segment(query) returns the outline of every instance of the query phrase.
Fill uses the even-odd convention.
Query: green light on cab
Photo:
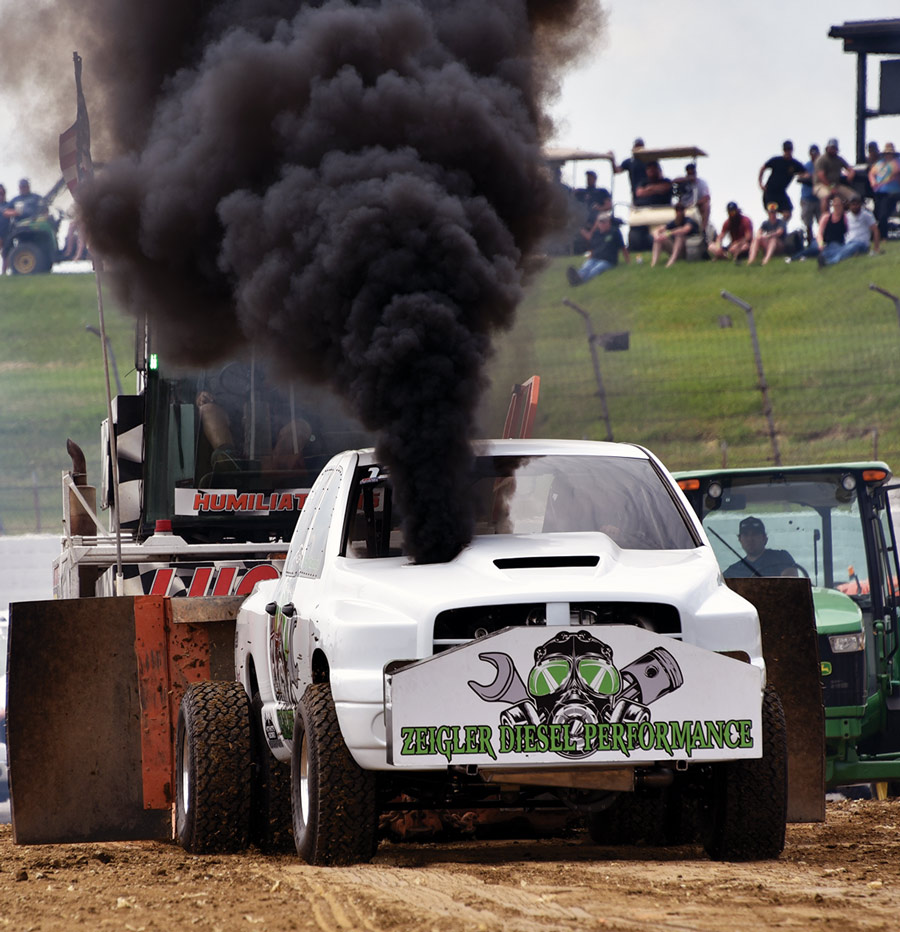
[[[158,354],[152,353],[149,358],[149,366],[150,370],[157,370],[159,365],[158,360]]]

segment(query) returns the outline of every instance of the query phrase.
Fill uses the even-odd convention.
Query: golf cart
[[[631,206],[628,215],[629,234],[628,239],[629,250],[637,251],[646,251],[652,248],[652,235],[654,230],[675,218],[674,206],[670,205]],[[661,162],[667,159],[688,159],[694,162],[699,157],[708,155],[705,151],[695,145],[657,148],[639,148],[632,151],[632,156],[644,163],[655,161]],[[702,248],[702,237],[688,237],[688,257]],[[700,214],[696,207],[691,207],[686,211],[686,215],[701,224]],[[672,195],[678,194],[676,185]],[[662,171],[664,178],[667,172]]]
[[[608,189],[615,206],[614,181],[615,177],[613,156],[611,152],[598,152],[566,147],[543,149],[544,158],[555,180],[567,189],[570,201],[569,217],[564,229],[551,237],[546,244],[546,251],[553,255],[569,255],[587,250],[587,244],[578,249],[580,230],[584,227],[587,216],[585,205],[577,199],[576,192],[582,186],[578,177],[578,163],[605,161],[609,163],[609,183],[602,186]],[[569,165],[571,172],[571,179],[567,181],[564,170]]]

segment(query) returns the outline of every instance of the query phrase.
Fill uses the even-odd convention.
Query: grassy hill
[[[536,436],[605,439],[606,430],[582,318],[562,301],[570,299],[590,314],[596,333],[628,331],[629,350],[609,353],[597,348],[614,439],[646,444],[672,468],[729,465],[766,465],[774,457],[762,401],[746,312],[720,296],[724,289],[752,305],[781,460],[785,464],[878,456],[900,467],[900,320],[893,302],[869,289],[870,282],[900,296],[900,244],[889,243],[881,256],[861,257],[821,271],[815,262],[786,264],[777,258],[765,268],[722,262],[680,263],[670,269],[631,262],[574,289],[565,280],[566,259],[553,259],[531,284],[513,330],[499,341],[484,423],[501,425],[510,386],[537,372],[542,379]]]
[[[93,275],[48,275],[33,277],[0,277],[0,498],[0,519],[7,534],[40,530],[52,532],[61,528],[61,472],[72,466],[66,451],[66,439],[70,437],[83,447],[88,460],[89,481],[99,480],[100,422],[106,415],[105,393],[101,342],[86,326],[98,327],[97,292]],[[125,375],[133,370],[134,346],[132,325],[105,294],[107,328],[126,391],[134,391],[134,378]]]
[[[497,434],[502,426],[511,386],[537,372],[543,380],[535,436],[605,439],[606,430],[582,317],[561,302],[568,298],[590,314],[596,333],[628,331],[630,348],[622,352],[597,351],[613,437],[649,445],[672,469],[721,465],[763,465],[773,459],[745,311],[721,299],[725,289],[753,306],[781,458],[784,464],[879,456],[900,469],[900,321],[892,301],[868,289],[870,282],[900,296],[900,244],[889,243],[883,256],[858,258],[822,271],[814,262],[787,265],[777,259],[765,268],[704,262],[654,268],[632,262],[573,290],[565,281],[566,259],[553,259],[531,282],[513,330],[499,337],[482,418],[485,433]],[[99,480],[99,425],[105,414],[100,341],[85,328],[97,325],[96,289],[93,275],[53,275],[34,278],[0,277],[0,518],[7,533],[34,531],[60,528],[60,472],[70,466],[64,443],[71,436],[87,453],[90,481]],[[126,392],[134,390],[132,326],[107,295],[107,323]]]

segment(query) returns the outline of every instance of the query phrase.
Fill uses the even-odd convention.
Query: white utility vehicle
[[[235,683],[205,682],[188,688],[179,713],[176,750],[178,839],[190,851],[235,850],[254,838],[276,846],[292,838],[300,855],[314,865],[370,859],[377,846],[379,812],[400,808],[457,809],[568,807],[584,814],[595,842],[613,841],[629,811],[652,812],[667,828],[670,842],[693,836],[716,859],[776,858],[783,849],[786,813],[785,729],[780,700],[766,681],[757,613],[751,605],[726,587],[702,527],[674,480],[654,456],[636,445],[512,439],[478,444],[468,491],[474,523],[473,540],[449,563],[416,565],[403,553],[402,518],[394,504],[390,476],[371,450],[347,451],[333,458],[318,477],[297,522],[281,579],[259,582],[236,619]]]

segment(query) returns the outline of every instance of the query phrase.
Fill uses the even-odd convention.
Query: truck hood
[[[577,533],[477,537],[453,560],[444,564],[414,565],[405,558],[363,560],[350,558],[337,561],[335,594],[388,606],[413,618],[434,617],[438,612],[455,607],[534,601],[574,601],[594,599],[667,603],[690,612],[721,587],[718,568],[711,550],[705,547],[686,550],[622,550],[605,533]]]

